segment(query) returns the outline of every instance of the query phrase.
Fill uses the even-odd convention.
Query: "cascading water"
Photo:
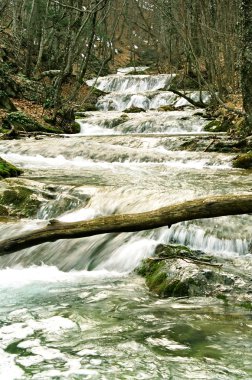
[[[108,234],[81,239],[60,240],[53,243],[47,243],[0,258],[0,299],[2,307],[0,313],[0,379],[7,379],[183,379],[250,379],[252,375],[251,346],[252,329],[247,313],[236,308],[224,306],[221,300],[200,298],[159,300],[145,289],[143,280],[132,273],[143,258],[150,257],[159,243],[180,243],[205,252],[230,258],[249,275],[252,267],[250,238],[252,231],[251,216],[245,215],[182,223],[170,227],[136,233]],[[174,137],[170,139],[167,134],[201,133],[206,121],[198,111],[192,108],[178,111],[158,112],[158,108],[168,103],[172,95],[166,91],[173,76],[124,75],[123,71],[115,76],[99,79],[89,83],[111,93],[98,100],[99,111],[87,113],[81,123],[82,133],[74,137],[15,140],[0,142],[0,156],[24,168],[23,178],[7,180],[2,186],[11,189],[21,185],[37,189],[37,197],[42,202],[34,218],[18,220],[11,219],[0,222],[1,238],[41,227],[52,217],[66,222],[89,219],[102,215],[147,211],[184,200],[212,194],[242,193],[251,191],[251,173],[231,168],[232,155],[202,152],[185,152],[174,150]],[[134,105],[148,111],[131,114],[120,112]],[[120,106],[108,112],[107,101]]]

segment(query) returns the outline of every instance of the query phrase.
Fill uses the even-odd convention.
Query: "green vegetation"
[[[35,215],[38,209],[41,204],[41,202],[35,195],[33,190],[26,187],[20,186],[16,186],[6,190],[0,194],[0,203],[4,208],[3,212],[6,212],[7,209],[10,216],[31,217]],[[1,213],[1,209],[0,212]]]
[[[145,260],[137,271],[137,273],[145,277],[146,279],[146,284],[150,290],[156,294],[161,297],[168,297],[175,296],[173,297],[189,296],[189,284],[188,279],[184,281],[170,277],[168,274],[167,262],[165,260],[159,261],[154,260],[150,259]]]
[[[167,112],[176,110],[176,108],[172,105],[166,105],[164,106],[160,106],[158,109],[158,111],[163,112]]]
[[[251,169],[252,167],[252,151],[250,151],[250,152],[238,155],[233,161],[233,167],[238,168]]]
[[[174,277],[169,271],[169,259],[176,259],[182,257],[189,257],[194,253],[188,248],[183,246],[177,245],[169,245],[165,246],[161,245],[157,247],[155,252],[156,256],[152,259],[152,258],[144,260],[141,265],[137,270],[138,274],[146,278],[146,284],[150,290],[156,294],[161,297],[169,297],[173,296],[176,297],[189,296],[189,286],[193,280],[190,277],[183,280]]]
[[[3,123],[3,127],[7,129],[9,129],[12,125],[17,131],[34,132],[39,131],[49,133],[58,133],[62,132],[61,130],[48,126],[43,125],[39,123],[35,120],[21,112],[11,112],[4,118]]]
[[[224,123],[220,120],[211,120],[204,128],[204,130],[207,132],[227,132],[229,128],[229,127],[227,123]]]
[[[23,171],[13,165],[0,158],[0,178],[13,177],[19,176],[22,172]]]

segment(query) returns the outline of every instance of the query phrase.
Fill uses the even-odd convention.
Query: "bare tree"
[[[252,0],[242,0],[242,8],[243,38],[242,60],[241,77],[241,83],[243,99],[243,106],[246,114],[245,123],[245,134],[250,135],[252,134]]]

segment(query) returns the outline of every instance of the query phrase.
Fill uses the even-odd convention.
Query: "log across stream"
[[[123,214],[100,217],[92,220],[69,223],[63,223],[56,220],[49,221],[49,224],[44,228],[29,232],[17,237],[7,239],[0,241],[0,255],[2,256],[22,249],[27,248],[46,242],[50,242],[62,239],[78,238],[107,233],[113,233],[132,232],[157,228],[164,226],[170,226],[176,223],[189,220],[240,214],[247,214],[252,213],[252,194],[247,194],[243,195],[234,195],[212,196],[192,200],[179,203],[148,212],[129,214]]]

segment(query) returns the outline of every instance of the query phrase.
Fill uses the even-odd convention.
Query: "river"
[[[163,379],[182,380],[186,379],[227,380],[252,379],[252,311],[213,297],[159,299],[148,291],[142,279],[133,272],[143,258],[150,257],[159,243],[179,243],[215,255],[229,258],[244,271],[251,273],[252,265],[251,244],[252,216],[244,215],[181,223],[171,227],[137,233],[109,234],[87,238],[47,243],[0,258],[0,379],[100,379]],[[0,155],[25,170],[20,178],[6,180],[6,185],[14,188],[21,185],[36,190],[37,197],[42,199],[36,215],[31,218],[0,220],[1,238],[44,226],[48,219],[56,218],[62,221],[78,221],[115,213],[128,213],[152,210],[162,206],[211,194],[246,193],[251,191],[251,172],[232,168],[231,161],[234,155],[211,152],[177,150],[178,142],[185,136],[200,136],[207,122],[201,110],[197,110],[167,90],[172,76],[127,75],[123,72],[88,83],[107,93],[97,102],[97,111],[87,112],[79,122],[82,130],[78,135],[61,137],[0,141]],[[174,111],[164,111],[160,107],[170,105],[174,106]],[[136,114],[124,112],[137,106]],[[193,93],[189,95],[197,99],[199,93]]]

